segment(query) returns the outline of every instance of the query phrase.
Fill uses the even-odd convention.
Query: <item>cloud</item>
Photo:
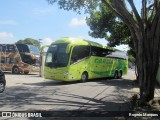
[[[123,45],[120,45],[115,47],[113,47],[122,51],[126,51],[129,50],[129,46],[127,45],[121,44]]]
[[[0,25],[18,25],[16,24],[18,23],[13,20],[0,20]]]
[[[49,45],[53,42],[51,38],[44,38],[41,42],[41,46],[48,45]]]
[[[9,39],[14,37],[15,36],[11,33],[4,32],[0,32],[0,39]]]
[[[81,19],[75,18],[73,18],[70,23],[69,26],[79,26],[86,25],[86,18]]]
[[[54,12],[52,7],[48,7],[50,8],[34,8],[33,10],[33,14],[44,14],[53,13]]]

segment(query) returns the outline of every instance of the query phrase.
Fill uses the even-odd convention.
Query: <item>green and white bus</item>
[[[117,77],[121,78],[123,74],[127,74],[128,68],[128,58],[126,53],[121,51],[110,48],[104,47],[101,45],[97,43],[78,38],[69,38],[65,37],[67,38],[62,38],[58,40],[57,40],[51,44],[47,52],[45,63],[44,73],[44,77],[47,79],[59,80],[64,81],[69,81],[82,80],[83,82],[89,79],[101,78],[108,77],[113,77],[117,78]]]

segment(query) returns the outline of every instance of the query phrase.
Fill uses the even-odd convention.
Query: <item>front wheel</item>
[[[20,72],[18,67],[13,67],[12,69],[12,73],[15,74],[19,74]]]
[[[88,80],[88,76],[87,72],[84,72],[81,77],[81,81],[84,82],[86,82]]]
[[[4,82],[0,82],[0,93],[2,93],[5,89],[5,83]]]
[[[24,74],[26,74],[26,75],[30,73],[27,71],[25,71]]]

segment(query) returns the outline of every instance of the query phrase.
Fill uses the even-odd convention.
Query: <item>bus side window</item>
[[[14,45],[7,45],[7,52],[12,52],[12,53],[16,52],[15,47]]]
[[[10,63],[10,58],[6,58],[6,63]]]
[[[84,59],[85,58],[89,56],[90,52],[90,47],[88,46],[81,46],[79,47],[78,56],[78,60]]]
[[[2,45],[2,52],[6,52],[7,48],[7,46],[6,45]]]
[[[77,62],[78,58],[78,46],[75,46],[73,49],[71,59],[70,64],[72,64],[76,62]]]
[[[3,57],[1,57],[1,62],[0,60],[1,63],[5,63],[5,58]]]
[[[91,48],[91,55],[94,56],[102,57],[106,56],[107,53],[105,49],[93,46]]]
[[[14,63],[14,64],[18,63],[18,60],[15,58],[11,58],[10,61],[10,63]]]
[[[2,52],[2,45],[0,45],[0,52]]]
[[[112,57],[114,52],[113,50],[107,50],[106,58],[107,57]]]
[[[72,53],[71,60],[70,64],[72,64],[87,57],[89,56],[90,52],[90,47],[88,46],[75,46],[73,49]]]

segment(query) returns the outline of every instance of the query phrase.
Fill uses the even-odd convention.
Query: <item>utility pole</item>
[[[40,50],[41,46],[41,40],[43,39],[38,39],[39,41],[39,45],[40,57],[40,66],[39,75],[41,78],[42,74],[41,75],[42,71],[41,72],[42,65],[42,54]]]

